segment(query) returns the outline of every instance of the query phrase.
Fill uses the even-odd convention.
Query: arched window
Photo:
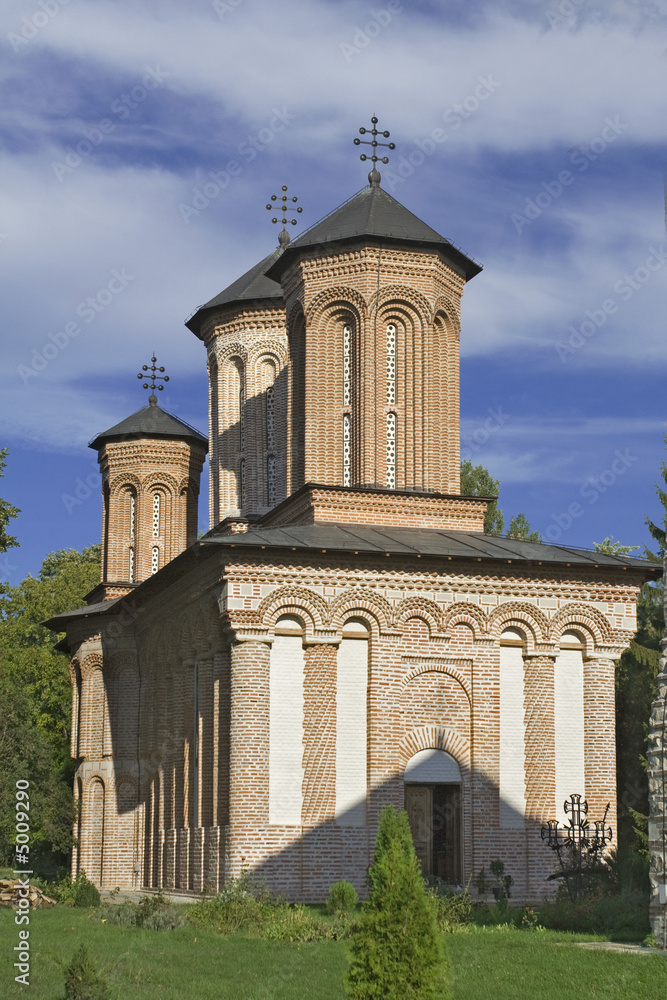
[[[342,392],[343,406],[352,407],[352,325],[346,324],[343,329],[343,381]],[[352,417],[349,412],[343,415],[342,436],[343,470],[343,485],[347,487],[351,486],[352,470],[352,450],[351,446],[352,430]]]
[[[153,496],[152,534],[155,539],[160,536],[161,517],[161,494],[157,491]]]
[[[129,498],[129,536],[131,540],[135,540],[136,530],[136,495],[134,491],[130,491]]]
[[[396,403],[396,347],[397,333],[395,324],[388,324],[386,332],[386,403],[391,404]]]
[[[392,412],[387,414],[386,425],[386,484],[388,488],[393,489],[396,485],[396,414]]]

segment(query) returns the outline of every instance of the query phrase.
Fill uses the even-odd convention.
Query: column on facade
[[[305,653],[304,688],[304,749],[303,760],[304,768],[302,822],[304,826],[313,826],[334,818],[335,808],[336,716],[336,692],[337,646],[329,642],[307,645]]]
[[[260,858],[263,852],[262,831],[268,821],[269,785],[269,686],[270,642],[251,640],[235,641],[231,648],[229,784],[229,816],[230,838],[227,847],[227,879],[239,875],[242,856],[251,866],[255,857]]]
[[[555,817],[555,787],[556,783],[555,760],[554,691],[554,677],[555,657],[547,655],[526,655],[524,659],[525,671],[524,704],[525,714],[526,754],[525,758],[526,778],[526,853],[528,884],[537,887],[541,882],[546,889],[546,877],[553,865],[547,848],[540,838],[541,826]]]
[[[616,778],[615,729],[615,662],[609,657],[584,658],[584,757],[585,793],[589,808],[588,819],[593,822],[602,819],[608,804],[607,825],[611,825],[616,838],[616,803],[617,799]],[[623,789],[619,789],[619,798],[623,798]]]

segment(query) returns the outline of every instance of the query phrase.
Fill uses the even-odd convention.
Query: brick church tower
[[[200,477],[207,450],[207,441],[199,432],[158,406],[154,378],[148,405],[96,437],[89,446],[97,451],[102,477],[103,512],[101,584],[89,596],[90,602],[121,596],[161,568],[196,540]],[[153,357],[153,377],[156,370]]]
[[[381,807],[406,808],[423,872],[458,887],[498,856],[515,880],[514,898],[535,901],[551,889],[552,859],[539,834],[543,823],[564,818],[563,801],[573,792],[587,798],[595,820],[610,802],[609,823],[615,824],[614,664],[634,636],[637,589],[659,570],[641,560],[483,534],[487,498],[459,495],[459,340],[461,292],[482,268],[384,191],[374,168],[367,186],[292,243],[284,230],[277,249],[195,312],[186,325],[206,346],[209,381],[210,531],[196,540],[194,505],[206,443],[197,432],[158,408],[155,402],[95,439],[104,478],[103,600],[47,623],[66,633],[72,657],[75,793],[82,802],[73,871],[83,868],[100,887],[160,887],[192,892],[223,886],[245,869],[291,900],[322,901],[333,881],[348,878],[363,893]]]

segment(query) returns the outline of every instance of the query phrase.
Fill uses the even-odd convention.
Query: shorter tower
[[[97,451],[102,477],[103,513],[101,585],[88,596],[91,602],[110,599],[123,595],[162,567],[196,540],[198,521],[198,498],[201,472],[208,448],[206,439],[195,429],[158,406],[156,396],[152,390],[148,405],[96,437],[89,446]],[[152,381],[145,386],[155,390],[157,368],[152,357]]]

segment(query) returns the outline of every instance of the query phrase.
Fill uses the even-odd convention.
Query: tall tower
[[[158,570],[196,540],[198,501],[200,477],[207,450],[207,441],[198,431],[158,406],[155,394],[157,370],[153,356],[151,391],[148,405],[95,438],[88,446],[97,450],[102,478],[103,503],[102,564],[101,584],[89,597],[89,601],[105,600],[120,596]]]
[[[294,241],[282,230],[279,248],[196,312],[186,324],[207,346],[210,388],[211,528],[228,516],[260,517],[307,482],[345,488],[375,487],[408,492],[460,493],[459,369],[460,302],[465,284],[482,268],[381,188],[376,153],[380,133],[373,118],[372,140],[373,164],[368,186]]]

